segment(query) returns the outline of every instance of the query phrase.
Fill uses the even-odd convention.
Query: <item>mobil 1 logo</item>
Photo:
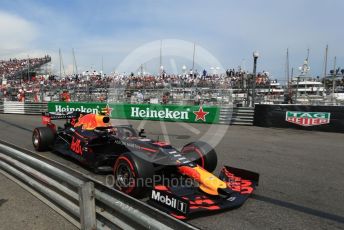
[[[151,201],[153,201],[165,207],[174,211],[176,211],[183,214],[187,214],[189,210],[189,203],[186,201],[174,195],[161,191],[160,191],[153,189],[151,193],[150,200]]]

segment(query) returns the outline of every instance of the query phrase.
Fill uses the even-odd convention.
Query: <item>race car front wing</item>
[[[227,166],[224,166],[220,173],[219,178],[226,183],[227,186],[225,194],[220,192],[216,196],[207,194],[197,187],[193,186],[172,186],[158,185],[153,188],[148,202],[153,206],[179,219],[187,219],[192,218],[212,212],[233,209],[242,205],[253,192],[256,186],[258,186],[259,174],[254,172]]]

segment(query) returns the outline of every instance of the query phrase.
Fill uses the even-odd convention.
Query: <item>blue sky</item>
[[[259,50],[258,71],[267,70],[276,78],[284,80],[285,72],[284,68],[286,48],[290,48],[290,65],[296,68],[301,65],[309,47],[310,51],[310,63],[312,75],[321,75],[323,70],[324,49],[327,43],[329,47],[329,66],[332,67],[333,57],[337,55],[337,63],[344,68],[344,47],[342,42],[344,35],[342,19],[344,7],[344,1],[340,0],[318,1],[302,0],[276,1],[271,0],[261,1],[246,0],[240,1],[223,0],[219,1],[187,0],[150,0],[66,1],[1,0],[0,5],[0,58],[35,56],[47,53],[51,55],[56,69],[58,62],[58,49],[61,48],[65,67],[67,72],[72,69],[72,56],[71,49],[74,48],[79,69],[84,70],[92,68],[101,69],[101,60],[103,56],[104,71],[108,73],[115,70],[124,58],[137,48],[154,41],[164,39],[177,39],[192,42],[205,49],[220,61],[224,68],[235,68],[239,65],[243,65],[247,70],[252,70],[252,51]],[[184,60],[176,58],[178,72]],[[184,61],[189,68],[190,62]]]

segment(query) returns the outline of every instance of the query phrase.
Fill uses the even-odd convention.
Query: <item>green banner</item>
[[[48,112],[59,112],[78,111],[90,113],[98,113],[105,109],[109,112],[111,118],[120,119],[148,120],[172,121],[194,123],[219,123],[219,113],[220,111],[218,107],[208,106],[188,106],[170,105],[148,104],[117,104],[95,103],[83,103],[73,102],[69,103],[63,102],[48,102]]]

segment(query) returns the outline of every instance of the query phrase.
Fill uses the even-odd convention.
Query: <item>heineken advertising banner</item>
[[[219,108],[211,106],[187,106],[169,105],[147,104],[117,104],[95,103],[80,103],[74,102],[70,103],[60,102],[48,102],[48,112],[59,112],[78,111],[90,113],[99,113],[105,110],[109,113],[111,118],[120,119],[148,120],[172,121],[194,123],[218,123],[219,119]]]
[[[264,127],[294,128],[298,129],[335,132],[339,132],[344,133],[344,106],[322,106],[300,105],[256,105],[255,108],[254,121],[254,125]]]

